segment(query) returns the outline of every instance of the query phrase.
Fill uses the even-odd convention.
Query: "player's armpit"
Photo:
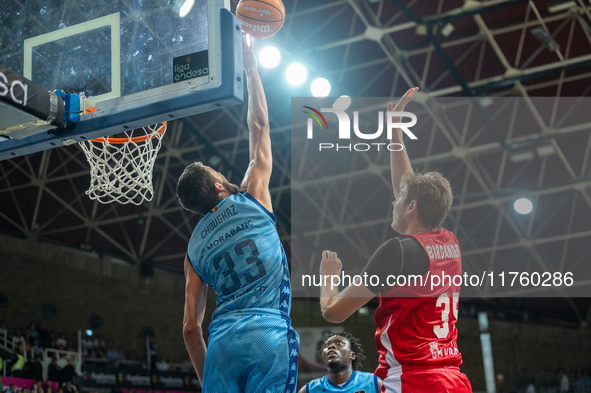
[[[251,195],[264,207],[270,212],[272,213],[273,211],[270,193],[268,188],[270,179],[271,169],[264,166],[269,164],[259,162],[252,160],[241,184],[241,190],[247,192]],[[268,160],[273,160],[270,156]]]
[[[200,381],[203,382],[203,374],[206,352],[207,351],[202,332],[202,325],[205,313],[207,294],[207,286],[195,271],[186,256],[184,266],[186,280],[185,295],[185,302],[183,326],[183,335],[186,346],[193,365]]]
[[[334,296],[329,298],[321,298],[321,306],[323,315],[327,321],[335,323],[341,323],[356,311],[376,296],[374,293],[364,285],[357,286],[353,285],[346,288],[341,292]]]

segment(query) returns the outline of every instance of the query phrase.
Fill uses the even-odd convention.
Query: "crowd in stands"
[[[48,351],[48,358],[51,359],[47,369],[47,378],[44,385],[43,372],[43,354],[45,349],[53,349],[59,351],[68,351],[78,353],[78,344],[77,339],[71,340],[65,332],[58,333],[47,329],[43,323],[39,324],[32,322],[28,327],[9,329],[4,321],[0,321],[0,336],[6,330],[6,343],[0,343],[5,345],[11,343],[14,347],[11,359],[4,359],[6,367],[5,372],[7,376],[31,379],[39,382],[39,388],[35,387],[31,392],[28,388],[22,388],[19,393],[73,393],[77,390],[75,383],[78,376],[72,358],[63,352]],[[128,367],[148,369],[147,359],[145,355],[139,359],[128,358],[125,353],[114,345],[108,345],[101,334],[90,336],[84,335],[81,344],[83,363],[91,363],[98,367],[103,366]],[[182,364],[173,365],[162,357],[157,356],[157,346],[152,336],[150,342],[150,358],[152,370],[165,371],[178,371],[187,372],[193,369],[189,359]],[[10,386],[3,386],[0,379],[0,392],[5,391],[16,393]],[[56,386],[57,391],[53,391],[52,386]],[[54,381],[58,384],[48,384]]]
[[[504,381],[504,377],[501,374],[497,375],[497,382],[499,386],[498,393],[591,393],[591,363],[585,367],[580,367],[570,370],[563,368],[559,368],[555,370],[547,369],[542,372],[533,372],[528,370],[524,370],[509,377],[510,381]]]

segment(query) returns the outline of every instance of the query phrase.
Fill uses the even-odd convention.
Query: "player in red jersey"
[[[385,241],[372,256],[363,271],[369,276],[376,275],[381,279],[378,286],[352,285],[339,292],[329,284],[321,287],[321,307],[324,317],[331,322],[341,322],[378,294],[381,302],[374,316],[376,327],[375,339],[379,354],[379,365],[374,374],[383,379],[382,393],[404,393],[443,392],[466,393],[471,392],[470,382],[458,367],[462,361],[457,345],[457,330],[455,325],[458,315],[458,303],[461,280],[452,281],[462,274],[459,244],[453,233],[440,227],[450,209],[453,198],[449,182],[438,172],[413,173],[407,153],[403,150],[399,152],[391,152],[391,174],[395,197],[392,227],[402,236]],[[336,253],[324,250],[319,273],[323,276],[341,275],[342,265]],[[389,102],[388,111],[403,111],[410,99],[419,88],[413,88],[406,93],[395,107]],[[398,129],[393,133],[391,142],[403,144],[402,130]],[[447,277],[438,283],[432,276]],[[391,277],[399,277],[396,284]],[[402,120],[393,118],[394,123]]]

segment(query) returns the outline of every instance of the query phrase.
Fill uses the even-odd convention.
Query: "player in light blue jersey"
[[[258,72],[251,38],[246,36],[244,42],[244,65],[249,95],[248,118],[250,163],[240,187],[230,184],[223,175],[200,163],[193,163],[186,168],[177,183],[177,195],[181,204],[185,209],[204,215],[192,234],[185,260],[186,292],[183,332],[188,351],[205,393],[232,393],[245,392],[294,393],[296,388],[299,339],[290,322],[291,290],[287,260],[278,235],[268,187],[272,169],[272,156],[266,99]],[[208,346],[204,341],[202,331],[208,284],[217,294],[216,305],[209,328]]]
[[[373,374],[359,371],[365,358],[361,345],[358,340],[349,333],[344,332],[334,332],[330,334],[319,352],[328,371],[328,375],[319,379],[313,380],[300,389],[299,393],[379,393],[382,386],[382,380]]]

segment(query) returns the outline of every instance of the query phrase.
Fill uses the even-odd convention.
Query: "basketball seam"
[[[242,14],[238,12],[236,13],[241,16],[250,20],[261,22],[275,23],[279,22],[283,22],[285,20],[283,19],[279,20],[269,21],[252,18],[248,16]]]
[[[285,12],[280,12],[282,11],[273,5],[264,1],[256,0],[245,0],[248,1],[252,1],[260,3],[266,4],[271,7],[275,9],[282,15],[283,19],[285,18]]]

